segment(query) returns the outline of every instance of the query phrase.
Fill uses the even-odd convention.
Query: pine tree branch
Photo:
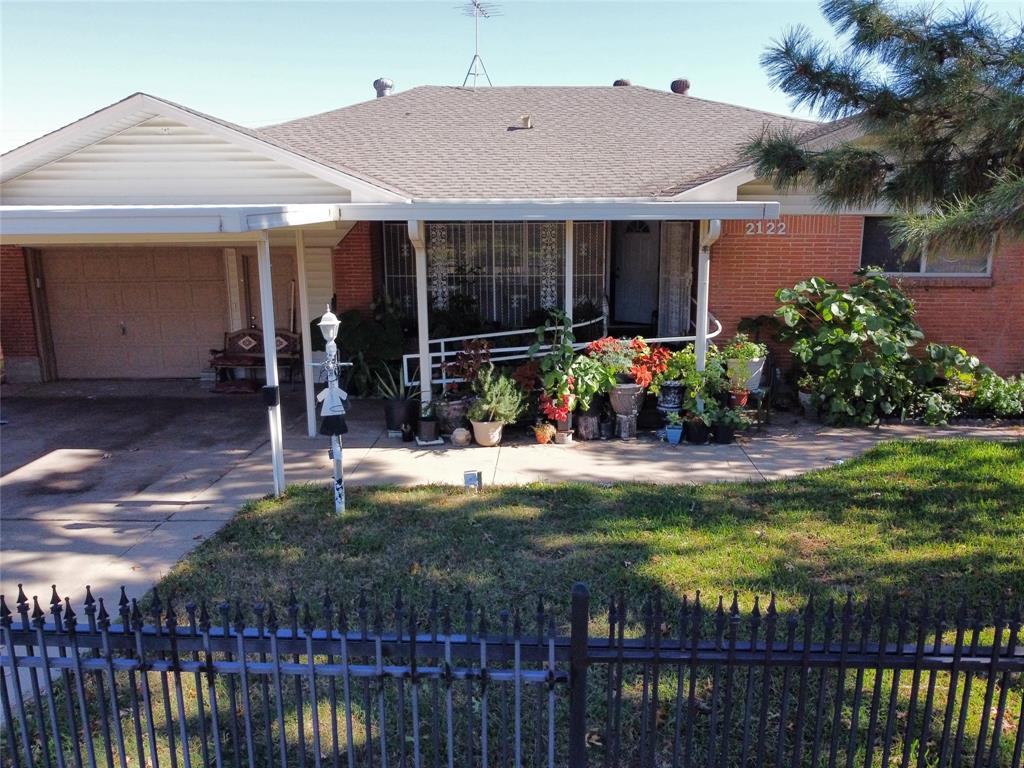
[[[1024,239],[1024,174],[1008,171],[994,178],[992,185],[986,192],[971,197],[956,200],[931,214],[906,214],[896,217],[892,229],[893,241],[914,250],[922,250],[932,242],[974,252],[990,246],[993,235],[1000,234],[1012,239]]]

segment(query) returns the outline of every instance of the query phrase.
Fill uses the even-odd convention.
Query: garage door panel
[[[155,284],[155,301],[152,302],[156,310],[161,311],[174,310],[187,311],[193,306],[191,285],[187,282],[168,282]]]
[[[115,280],[119,278],[117,256],[107,253],[87,253],[82,255],[82,279],[87,281],[108,280]]]
[[[120,278],[126,280],[148,280],[152,278],[153,274],[153,259],[147,254],[118,254],[118,273]]]
[[[194,279],[223,280],[224,276],[224,268],[223,259],[214,259],[204,258],[197,254],[190,254],[188,258],[188,276]]]
[[[121,285],[112,282],[85,283],[86,310],[91,311],[112,312],[117,315],[121,310]]]
[[[47,295],[51,313],[62,314],[79,312],[85,308],[86,300],[84,286],[71,283],[54,283],[47,280]]]
[[[137,378],[196,377],[208,366],[209,348],[221,346],[227,313],[221,248],[110,247],[91,249],[84,247],[52,248],[43,251],[43,267],[48,286],[48,296],[58,375],[64,378]]]

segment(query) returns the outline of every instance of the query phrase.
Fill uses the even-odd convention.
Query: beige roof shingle
[[[259,129],[257,133],[299,152],[383,182],[417,198],[483,198],[646,197],[680,192],[738,162],[740,146],[768,124],[803,132],[819,124],[723,103],[635,86],[603,87],[501,87],[473,89],[441,86],[422,86],[356,105]],[[519,129],[521,115],[531,115],[533,128]]]

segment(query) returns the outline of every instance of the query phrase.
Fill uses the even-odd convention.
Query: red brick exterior
[[[774,291],[814,275],[848,285],[860,263],[862,216],[782,216],[787,228],[784,235],[746,234],[746,221],[723,222],[722,235],[712,249],[709,305],[712,313],[723,323],[722,339],[733,335],[741,318],[772,313],[776,306]],[[929,340],[963,346],[1005,376],[1024,371],[1024,244],[1018,243],[1001,248],[993,259],[992,278],[905,278],[900,282],[917,303],[917,320]],[[783,353],[780,361],[788,362]]]
[[[333,257],[335,292],[337,299],[338,313],[354,309],[369,310],[377,291],[378,277],[376,273],[378,264],[377,251],[380,246],[379,227],[367,222],[358,222],[334,249]]]
[[[32,314],[30,293],[26,268],[25,254],[20,246],[3,244],[0,248],[0,345],[6,358],[25,357],[38,357],[34,319]]]

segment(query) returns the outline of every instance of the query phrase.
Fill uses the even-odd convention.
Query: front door
[[[615,249],[613,261],[614,291],[614,306],[613,321],[621,323],[632,323],[644,325],[656,324],[659,295],[658,287],[659,269],[659,222],[634,221],[630,222],[619,222],[615,224]]]

